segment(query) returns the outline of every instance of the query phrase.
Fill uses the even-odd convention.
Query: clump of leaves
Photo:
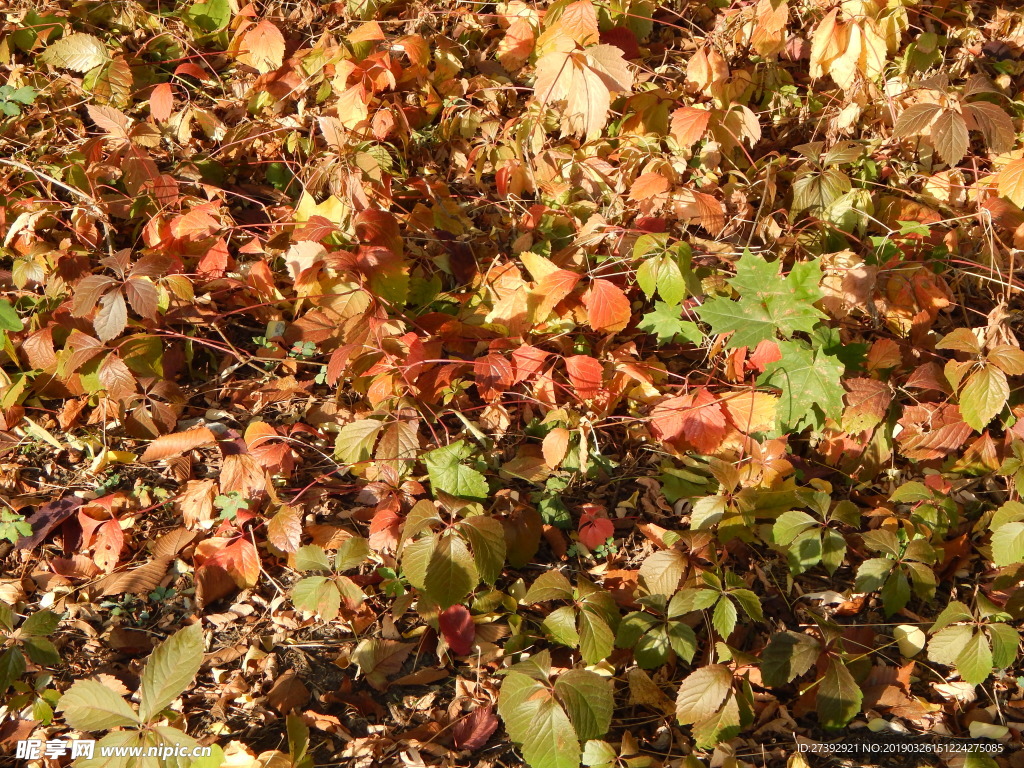
[[[23,106],[28,106],[33,104],[38,94],[35,89],[27,86],[16,88],[10,85],[4,85],[0,87],[0,112],[9,117],[15,117],[21,114]]]
[[[634,659],[641,668],[654,669],[667,662],[674,654],[690,664],[699,648],[693,628],[679,619],[687,613],[675,598],[670,605],[664,595],[649,595],[636,600],[647,610],[630,612],[620,622],[615,641],[616,648],[632,648]]]
[[[1024,351],[1009,344],[999,344],[986,351],[971,329],[959,328],[944,336],[936,345],[936,349],[949,349],[965,353],[974,359],[963,361],[951,360],[946,363],[944,371],[946,378],[959,396],[960,410],[965,422],[974,429],[980,432],[1001,412],[1010,397],[1010,387],[1007,377],[1024,375]]]
[[[32,535],[32,528],[31,524],[27,523],[25,516],[11,510],[3,509],[0,513],[0,540],[7,540],[13,544],[18,542],[20,538]]]
[[[964,681],[972,685],[979,685],[988,678],[994,668],[1000,670],[1010,667],[1017,659],[1020,640],[1019,631],[1008,623],[1013,617],[1001,610],[983,595],[979,594],[976,599],[976,613],[960,601],[952,601],[939,615],[930,630],[932,636],[928,643],[928,657],[931,661],[953,667]]]
[[[880,553],[881,557],[865,560],[858,568],[855,585],[857,591],[868,592],[880,591],[882,602],[886,615],[891,615],[903,609],[909,602],[911,595],[911,586],[920,599],[928,600],[935,594],[936,577],[931,565],[936,559],[936,552],[927,539],[917,535],[911,535],[901,528],[897,533],[885,528],[863,534],[864,543],[871,550]]]
[[[40,666],[54,666],[60,663],[60,657],[54,645],[47,637],[55,631],[61,619],[60,615],[48,610],[37,611],[29,616],[18,627],[18,618],[13,608],[5,603],[0,602],[0,630],[4,635],[4,644],[6,648],[0,656],[0,694],[6,692],[10,686],[26,672],[28,660]]]
[[[148,658],[142,674],[139,692],[140,703],[137,709],[114,690],[97,679],[77,680],[61,697],[59,708],[69,726],[85,732],[111,731],[97,743],[97,752],[104,747],[139,747],[144,750],[166,744],[194,747],[199,743],[177,727],[159,724],[167,717],[167,709],[193,682],[203,662],[204,646],[201,626],[197,623],[180,630],[159,645]],[[116,758],[98,757],[84,764],[131,766],[137,758],[124,755]],[[191,765],[200,765],[203,759],[212,765],[217,764],[217,749],[213,757],[192,761]],[[179,761],[185,759],[185,765],[190,764],[187,758],[174,758]]]
[[[493,585],[500,575],[506,556],[504,529],[498,520],[485,514],[479,505],[454,503],[457,508],[454,522],[442,530],[434,530],[445,524],[434,504],[422,499],[410,510],[401,533],[399,553],[403,574],[411,585],[445,609],[460,602],[482,582]]]
[[[731,571],[725,570],[717,574],[707,570],[699,576],[703,586],[684,588],[674,595],[668,606],[669,613],[678,616],[697,611],[711,610],[712,625],[723,640],[727,640],[735,629],[738,619],[739,609],[753,621],[764,621],[760,600],[741,577]]]
[[[313,545],[300,547],[294,556],[294,567],[301,572],[319,571],[330,575],[311,575],[298,581],[292,589],[292,602],[301,610],[317,614],[325,621],[331,621],[338,617],[343,600],[349,609],[356,609],[365,599],[365,594],[360,587],[342,573],[356,568],[365,561],[370,551],[367,541],[361,537],[353,536],[342,542],[332,559],[323,548]]]
[[[497,708],[511,739],[522,746],[523,756],[531,768],[560,768],[571,765],[579,765],[581,757],[581,742],[601,738],[610,727],[614,706],[612,682],[594,672],[576,669],[567,670],[551,681],[551,655],[545,650],[510,667],[502,684]]]
[[[557,571],[551,571],[541,575],[533,582],[524,599],[527,604],[545,603],[552,601],[571,601],[573,605],[561,606],[548,612],[541,625],[545,635],[557,643],[572,648],[579,648],[583,660],[589,664],[595,664],[605,659],[612,652],[615,642],[615,632],[619,624],[620,616],[613,597],[606,591],[580,577],[575,588],[564,575]]]
[[[776,545],[784,547],[791,572],[796,575],[804,572],[820,562],[830,574],[834,574],[846,558],[847,546],[845,537],[837,528],[838,524],[856,527],[860,521],[860,511],[852,502],[844,500],[833,505],[830,495],[822,490],[810,494],[807,505],[818,517],[798,510],[785,511],[776,521],[772,529],[772,537]]]

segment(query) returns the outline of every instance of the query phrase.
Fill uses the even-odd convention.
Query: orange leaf
[[[570,382],[575,390],[576,397],[581,400],[591,399],[597,396],[603,379],[603,367],[601,363],[592,357],[584,355],[575,355],[565,359],[566,366]]]
[[[579,273],[561,269],[557,269],[541,277],[532,293],[540,299],[534,311],[534,317],[537,322],[544,322],[558,303],[564,300],[575,288],[581,277]]]
[[[478,390],[484,399],[490,401],[498,399],[501,393],[508,389],[513,380],[513,372],[511,364],[503,355],[492,353],[477,359],[474,364],[474,371]]]
[[[156,86],[153,90],[150,96],[150,112],[153,118],[158,122],[165,122],[171,116],[173,109],[173,90],[170,83],[163,83]]]
[[[246,31],[241,38],[237,60],[242,63],[253,67],[264,74],[275,70],[282,66],[285,49],[285,40],[280,30],[270,20],[263,20]]]
[[[556,468],[565,456],[567,451],[570,437],[570,431],[563,427],[556,427],[549,432],[545,437],[542,443],[542,451],[545,462],[550,468]]]
[[[258,552],[253,544],[243,536],[232,540],[221,538],[207,539],[196,545],[194,559],[198,566],[209,567],[218,566],[229,574],[240,589],[252,587],[257,583],[260,571],[260,561]]]
[[[702,453],[710,453],[720,445],[727,431],[727,421],[720,402],[716,396],[705,388],[699,388],[695,393],[671,397],[656,405],[651,415],[651,427],[656,436],[667,442],[693,448]]]
[[[549,353],[533,346],[524,344],[511,353],[515,367],[514,383],[519,383],[539,373]]]
[[[670,185],[669,180],[660,174],[655,172],[650,172],[643,174],[636,179],[630,189],[629,199],[636,201],[640,201],[649,199],[665,193],[668,191]]]
[[[671,133],[680,145],[688,147],[703,138],[708,126],[711,114],[709,110],[692,107],[683,107],[673,112],[671,118]]]
[[[186,431],[162,436],[153,441],[147,448],[140,458],[140,462],[146,463],[177,456],[202,446],[216,444],[216,437],[209,428],[200,427]]]
[[[613,332],[623,330],[629,322],[631,315],[630,302],[621,289],[607,279],[594,279],[588,291],[583,295],[583,301],[587,309],[589,323],[594,330]]]

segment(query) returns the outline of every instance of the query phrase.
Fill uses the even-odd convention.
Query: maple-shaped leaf
[[[778,416],[781,427],[787,430],[796,428],[803,422],[818,423],[815,407],[827,417],[837,419],[842,415],[845,390],[840,381],[845,368],[838,358],[826,354],[821,350],[813,350],[803,342],[783,341],[778,344],[781,355],[780,359],[766,366],[765,371],[758,380],[758,384],[771,386],[781,390]]]
[[[740,293],[740,300],[735,302],[725,297],[713,297],[697,310],[701,319],[709,324],[715,334],[732,333],[727,342],[727,347],[755,346],[762,341],[774,339],[778,332],[788,339],[797,331],[809,333],[817,322],[826,316],[812,304],[823,296],[819,286],[822,276],[818,260],[796,264],[784,280],[780,275],[780,261],[768,262],[762,257],[747,251],[737,264],[737,275],[727,282]]]
[[[633,74],[620,49],[611,45],[597,45],[578,51],[573,40],[563,37],[555,40],[553,49],[538,59],[536,67],[535,96],[540,103],[546,105],[556,102],[564,102],[561,118],[561,132],[563,136],[572,135],[584,136],[589,139],[599,136],[607,121],[612,92],[628,93],[632,90]]]

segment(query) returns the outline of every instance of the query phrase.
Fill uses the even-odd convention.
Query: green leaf
[[[775,339],[777,332],[788,338],[796,331],[810,332],[818,321],[826,316],[812,304],[823,296],[818,285],[822,279],[818,260],[797,264],[786,278],[780,278],[780,261],[770,262],[748,250],[737,263],[737,274],[728,282],[740,295],[740,300],[735,302],[725,297],[713,297],[697,310],[701,318],[711,326],[714,333],[732,333],[727,343],[727,347],[754,346],[761,341]]]
[[[361,536],[351,536],[339,546],[334,559],[334,570],[340,573],[357,567],[365,561],[370,553],[369,542]]]
[[[662,300],[671,306],[678,305],[687,294],[687,286],[683,271],[679,263],[670,253],[668,252],[646,259],[637,271],[637,282],[648,298],[653,298],[656,290]]]
[[[427,536],[405,545],[402,550],[402,570],[409,583],[418,590],[426,591],[425,583],[426,575],[437,541],[437,536]]]
[[[54,632],[58,625],[61,619],[60,615],[47,610],[43,610],[35,613],[27,618],[20,628],[22,635],[29,636],[47,636]]]
[[[370,418],[357,420],[344,425],[338,433],[335,444],[335,457],[342,463],[351,465],[367,462],[372,458],[374,445],[380,432],[384,425],[382,421]]]
[[[542,621],[541,628],[554,641],[571,648],[577,648],[581,639],[576,628],[576,610],[571,606],[562,606],[550,612]]]
[[[994,365],[986,364],[970,376],[959,395],[959,405],[964,421],[976,431],[981,432],[988,424],[1005,407],[1010,391],[1006,374]]]
[[[24,325],[20,317],[9,301],[5,300],[0,300],[0,330],[5,331],[17,332],[23,330]]]
[[[992,666],[997,669],[1007,669],[1013,664],[1017,657],[1020,643],[1020,635],[1016,628],[1004,623],[992,623],[987,626],[992,642]]]
[[[471,545],[475,562],[481,578],[485,582],[493,585],[500,576],[506,557],[506,545],[503,527],[499,521],[486,515],[476,515],[466,518],[460,525],[458,530],[467,537]]]
[[[24,640],[23,646],[25,651],[33,662],[42,666],[58,666],[61,662],[61,658],[54,645],[50,640],[42,637],[29,637]]]
[[[846,540],[838,531],[827,529],[823,532],[821,541],[822,545],[821,560],[829,574],[833,575],[843,563],[847,552]]]
[[[0,654],[0,694],[5,693],[10,686],[15,680],[19,679],[26,670],[26,665],[24,657],[19,649],[12,647]]]
[[[840,380],[845,368],[838,359],[827,355],[821,350],[814,352],[802,343],[792,342],[779,342],[781,359],[769,364],[758,380],[758,384],[776,387],[782,391],[778,411],[778,419],[783,429],[790,429],[806,418],[815,421],[813,408],[817,407],[827,417],[838,419],[844,409],[843,399],[845,391]]]
[[[180,630],[159,645],[149,658],[142,676],[140,691],[140,716],[145,722],[153,719],[182,693],[193,681],[203,663],[204,645],[201,625],[197,623]]]
[[[963,624],[957,624],[944,628],[933,635],[927,646],[927,656],[931,661],[948,666],[956,666],[957,658],[960,653],[972,639],[974,631],[971,626]]]
[[[671,650],[671,646],[667,630],[664,624],[657,624],[648,632],[640,637],[633,648],[633,656],[639,667],[646,669],[654,669],[662,665],[668,660]]]
[[[295,607],[305,612],[317,614],[325,621],[332,621],[337,617],[340,611],[340,594],[333,581],[323,576],[313,576],[298,581],[292,589],[292,601]]]
[[[891,573],[881,590],[880,595],[885,613],[889,616],[900,611],[908,604],[911,594],[909,581],[902,568],[896,568]]]
[[[473,558],[464,541],[458,535],[445,535],[440,538],[430,558],[424,580],[425,592],[444,609],[458,603],[479,584],[480,578]]]
[[[557,571],[547,571],[539,576],[531,585],[525,596],[524,601],[529,604],[553,600],[572,600],[574,597],[572,585],[564,575]]]
[[[735,696],[730,696],[722,708],[708,717],[694,724],[693,731],[695,746],[704,749],[710,749],[738,734],[740,726],[740,715],[739,704]]]
[[[737,611],[735,606],[731,600],[724,596],[717,603],[713,612],[712,619],[712,624],[723,640],[727,640],[734,630],[737,620]]]
[[[208,0],[204,2],[196,3],[189,7],[183,18],[187,23],[201,33],[209,34],[222,30],[230,23],[232,14],[229,0]]]
[[[616,633],[615,646],[619,648],[633,648],[644,634],[651,630],[659,622],[655,617],[647,613],[637,611],[627,614],[621,621]]]
[[[729,595],[738,605],[748,617],[755,621],[764,621],[760,600],[756,593],[747,589],[733,589],[729,591]]]
[[[531,768],[579,768],[581,754],[579,742],[572,724],[562,707],[549,695],[542,684],[521,673],[510,672],[502,684],[497,707],[512,740],[521,744],[524,758]]]
[[[139,717],[126,701],[114,691],[96,680],[78,680],[62,696],[59,703],[58,710],[63,712],[67,723],[73,728],[84,731],[96,731],[107,730],[118,727],[136,727],[142,722]]]
[[[299,548],[294,555],[294,566],[297,570],[305,572],[310,571],[318,571],[329,572],[332,570],[331,565],[325,550],[319,546],[313,545],[307,545]]]
[[[815,518],[802,511],[793,510],[785,512],[778,518],[773,526],[772,532],[775,543],[784,546],[788,545],[801,533],[810,528],[821,525]]]
[[[676,702],[676,716],[679,723],[684,725],[696,723],[713,715],[719,708],[731,689],[733,677],[731,670],[727,667],[715,664],[700,668],[684,679],[679,689]]]
[[[871,558],[863,562],[858,569],[855,581],[855,589],[860,592],[875,592],[882,588],[897,561],[887,558]]]
[[[983,632],[975,632],[956,658],[956,668],[963,680],[972,685],[978,685],[985,681],[991,673],[993,668],[993,658],[992,651]]]
[[[569,670],[558,677],[554,686],[555,693],[562,703],[574,727],[576,734],[580,740],[599,738],[607,732],[611,723],[614,706],[612,682],[588,670]]]
[[[92,35],[84,33],[73,33],[49,45],[46,49],[37,59],[41,62],[56,67],[70,69],[77,72],[83,73],[95,68],[107,61],[109,57],[105,46],[100,39]]]
[[[582,757],[582,763],[589,768],[616,768],[618,757],[618,751],[611,745],[607,742],[599,740],[591,740],[586,742]]]
[[[458,497],[479,500],[486,500],[489,490],[484,475],[477,471],[460,463],[471,455],[471,448],[463,439],[424,454],[423,459],[426,464],[432,488],[436,491],[442,491]]]
[[[830,168],[822,171],[812,171],[801,174],[793,182],[793,204],[794,212],[802,211],[811,208],[825,208],[852,190],[852,183],[848,175],[835,168]]]
[[[816,662],[821,652],[821,645],[817,640],[807,635],[789,631],[783,631],[772,635],[762,654],[761,674],[763,682],[770,687],[778,687],[791,682],[808,671]]]
[[[975,620],[968,606],[961,602],[957,601],[952,601],[942,611],[936,619],[930,631],[935,633],[951,624],[961,622],[969,622]]]
[[[698,649],[697,639],[693,629],[681,621],[673,621],[668,623],[668,628],[667,632],[670,646],[679,657],[688,663],[692,661]]]
[[[817,711],[820,724],[827,729],[836,729],[844,727],[860,710],[864,695],[847,668],[839,659],[831,658],[824,676],[819,685],[817,693]]]
[[[1024,522],[1011,522],[1001,526],[994,531],[991,541],[992,557],[993,562],[996,566],[1004,567],[1024,562]]]
[[[582,657],[587,664],[595,664],[607,658],[613,650],[615,636],[608,624],[601,616],[590,610],[584,609],[579,612],[578,625],[580,640],[580,650]]]
[[[657,336],[661,345],[688,342],[696,346],[703,344],[703,335],[696,323],[682,318],[682,309],[678,306],[670,305],[664,302],[659,301],[654,304],[654,310],[643,315],[638,325],[640,330]]]

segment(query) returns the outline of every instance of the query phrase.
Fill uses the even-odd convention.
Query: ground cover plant
[[[1024,615],[1024,354],[1019,346],[1024,240],[1024,14],[1014,3],[896,0],[570,0],[510,2],[10,0],[0,13],[0,761],[29,765],[25,744],[97,740],[98,747],[211,746],[209,755],[88,756],[52,747],[35,764],[263,768],[408,766],[681,767],[934,764],[1020,768],[1024,709],[1019,628]],[[855,759],[813,751],[831,743],[862,745]]]

